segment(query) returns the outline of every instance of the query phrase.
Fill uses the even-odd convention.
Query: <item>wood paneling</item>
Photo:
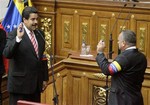
[[[150,7],[149,9],[150,5],[149,3],[145,3],[139,2],[140,3],[132,2],[107,1],[101,0],[80,0],[76,1],[68,0],[57,0],[59,1],[51,0],[32,0],[34,5],[38,8],[40,17],[41,18],[47,17],[52,19],[52,46],[53,54],[54,54],[56,58],[56,62],[66,58],[71,51],[80,51],[81,49],[81,45],[82,41],[83,41],[87,42],[85,43],[91,46],[91,50],[95,52],[97,44],[98,43],[100,39],[104,39],[106,42],[106,48],[105,52],[107,52],[108,54],[109,48],[109,44],[110,34],[112,34],[113,44],[113,48],[114,54],[118,54],[118,48],[117,39],[119,32],[120,34],[121,29],[130,29],[136,32],[137,34],[137,46],[140,47],[141,51],[149,58],[150,58],[150,53],[149,55],[150,48],[145,48],[150,45],[149,39],[150,33],[149,34],[150,24]]]
[[[92,75],[95,73],[99,73],[99,69],[94,61],[89,60],[85,61],[75,60],[70,59],[64,60],[63,59],[68,57],[69,53],[75,51],[79,51],[80,53],[81,48],[81,44],[83,40],[89,45],[91,46],[91,52],[96,51],[96,46],[100,39],[104,39],[106,42],[106,49],[105,51],[107,55],[109,50],[109,45],[110,35],[112,32],[113,46],[114,55],[118,55],[118,49],[117,38],[121,28],[126,29],[130,29],[136,32],[137,36],[137,47],[145,54],[148,59],[148,68],[146,73],[142,91],[144,96],[144,101],[145,105],[150,105],[150,100],[147,99],[150,95],[149,85],[150,61],[150,40],[150,3],[142,3],[142,1],[137,3],[133,2],[126,2],[99,0],[39,0],[32,0],[34,6],[38,9],[39,13],[39,27],[40,29],[43,25],[40,19],[51,18],[51,25],[49,26],[45,24],[45,26],[50,28],[46,35],[50,33],[51,42],[47,41],[52,45],[51,50],[55,57],[55,62],[63,60],[55,65],[55,73],[57,91],[59,95],[59,105],[84,105],[93,104],[93,95],[92,91],[94,86],[104,86],[105,84],[104,80],[100,80]],[[49,104],[53,104],[53,85],[54,84],[50,83],[47,89],[42,95],[42,101]],[[119,13],[125,4],[128,5],[124,8],[118,17]],[[50,80],[52,80],[51,73],[50,75]]]
[[[100,88],[103,88],[106,84],[106,76],[102,75],[100,70],[97,64],[94,59],[96,58],[94,57],[91,58],[93,59],[85,59],[79,56],[79,52],[78,55],[74,56],[71,55],[70,57],[63,60],[54,65],[55,78],[56,88],[59,96],[59,105],[105,105],[105,99],[106,99],[104,94],[98,95],[103,91],[100,91]],[[148,68],[146,73],[142,88],[142,92],[144,101],[144,105],[149,105],[150,103],[149,96],[150,98],[150,72],[148,72],[150,69],[150,68]],[[52,95],[54,90],[53,86],[53,82],[51,82],[48,87],[42,95],[42,103],[52,104],[52,98],[53,100],[54,95]],[[50,71],[50,81],[52,80],[52,76]],[[110,85],[110,76],[109,78],[109,87]],[[97,75],[95,74],[99,73],[99,75]],[[102,95],[104,95],[103,97],[102,99]]]

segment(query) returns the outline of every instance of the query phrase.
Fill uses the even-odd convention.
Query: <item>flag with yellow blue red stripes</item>
[[[8,9],[3,21],[2,20],[2,25],[6,32],[10,32],[11,31],[18,26],[21,21],[22,23],[22,15],[21,17],[22,13],[22,12],[25,6],[25,3],[28,3],[28,6],[32,6],[31,0],[11,0],[9,4]]]

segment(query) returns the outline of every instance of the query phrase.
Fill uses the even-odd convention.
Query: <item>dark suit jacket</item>
[[[147,65],[147,61],[145,56],[136,49],[129,49],[131,50],[126,50],[116,57],[114,61],[117,61],[121,67],[122,69],[121,71],[116,73],[117,74],[112,75],[111,82],[111,86],[110,90],[109,99],[108,105],[143,105],[143,100],[141,92],[142,83],[144,79],[144,75]],[[99,54],[96,58],[96,60],[103,73],[107,75],[110,75],[108,68],[109,64],[110,64],[106,58],[105,57],[103,53],[101,54]]]
[[[48,80],[48,69],[44,67],[42,59],[43,53],[45,49],[45,42],[41,35],[43,35],[44,37],[44,33],[40,32],[43,33],[40,35],[37,31],[34,31],[38,44],[39,54],[39,58],[37,57],[33,46],[26,32],[25,33],[20,43],[17,43],[16,40],[17,31],[16,29],[14,30],[8,34],[7,42],[5,48],[3,52],[4,56],[11,60],[9,60],[8,80],[8,91],[12,93],[16,93],[31,94],[36,91],[37,88],[40,91],[42,91],[42,83],[44,80]]]
[[[2,29],[0,29],[0,74],[3,74],[4,72],[4,66],[3,57],[2,53],[6,43],[6,32]]]

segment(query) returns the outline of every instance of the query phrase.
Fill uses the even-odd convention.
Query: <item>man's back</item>
[[[111,94],[110,95],[110,99],[111,101],[114,100],[113,103],[114,103],[115,100],[117,100],[115,103],[117,104],[113,104],[112,103],[109,105],[142,105],[143,101],[142,95],[141,92],[142,83],[144,79],[144,76],[147,65],[147,61],[145,56],[136,49],[129,49],[131,50],[126,50],[119,55],[115,60],[116,61],[120,64],[122,68],[121,72],[118,73],[113,75],[112,77],[111,84],[111,91],[114,92],[115,94]],[[116,94],[117,97],[115,97],[115,95]],[[117,98],[115,99],[113,98]]]

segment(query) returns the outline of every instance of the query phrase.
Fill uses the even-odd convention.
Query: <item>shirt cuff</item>
[[[22,39],[23,38],[19,39],[16,35],[16,42],[18,42],[19,43]]]

